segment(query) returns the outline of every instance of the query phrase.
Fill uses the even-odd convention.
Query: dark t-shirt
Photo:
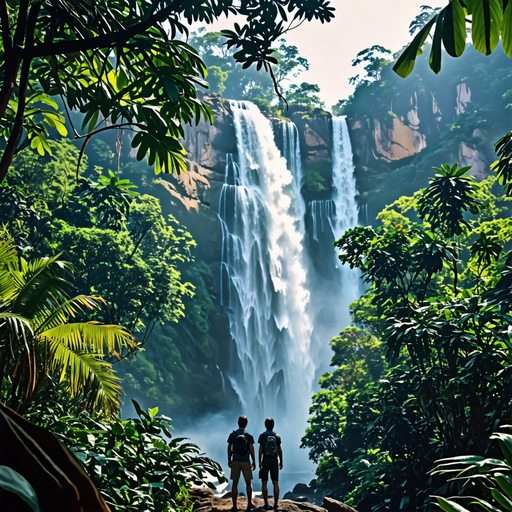
[[[276,438],[277,446],[278,444],[278,450],[281,446],[281,439],[279,435],[273,431],[267,431],[260,434],[258,441],[259,444],[262,445],[263,453],[263,458],[262,462],[277,462],[278,459],[278,455],[275,456],[265,455],[265,451],[266,441],[268,437],[272,435]]]
[[[230,434],[228,438],[227,442],[232,445],[238,435],[243,434],[246,436],[249,446],[254,444],[254,439],[252,435],[247,431],[243,429],[239,428]],[[246,455],[243,456],[238,454],[232,447],[233,459],[234,462],[250,462],[250,451],[248,450]]]

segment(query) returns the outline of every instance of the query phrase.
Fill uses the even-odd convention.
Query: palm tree
[[[123,349],[134,350],[137,346],[136,339],[122,326],[80,321],[79,314],[102,307],[106,303],[101,297],[81,295],[73,298],[67,297],[65,290],[70,284],[64,277],[72,271],[71,265],[59,260],[58,256],[50,258],[39,258],[27,261],[17,254],[10,239],[0,232],[0,395],[14,409],[22,412],[42,388],[48,375],[54,375],[72,396],[82,396],[89,411],[103,411],[109,414],[115,413],[119,406],[121,388],[110,363],[104,360],[105,353],[119,357]]]

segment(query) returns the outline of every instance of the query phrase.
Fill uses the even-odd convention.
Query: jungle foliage
[[[158,415],[158,407],[145,411],[133,400],[136,416],[125,420],[118,416],[110,423],[81,411],[79,402],[69,400],[58,387],[53,386],[52,392],[48,392],[28,410],[26,415],[28,419],[51,432],[64,443],[81,463],[108,506],[114,510],[127,511],[144,509],[153,512],[172,510],[188,510],[190,506],[187,500],[191,483],[212,486],[211,480],[225,481],[220,466],[202,454],[197,446],[182,438],[177,438],[173,435],[169,417]]]
[[[318,95],[319,91],[318,85],[304,82],[300,85],[289,83],[304,71],[309,69],[309,64],[306,58],[301,57],[296,46],[287,44],[285,40],[281,39],[271,55],[273,60],[271,65],[272,75],[260,73],[254,68],[245,68],[233,59],[236,52],[225,44],[226,40],[221,32],[207,32],[203,28],[190,39],[190,44],[195,47],[208,69],[208,81],[212,92],[220,94],[226,98],[236,100],[249,100],[257,104],[260,109],[268,112],[272,109],[271,104],[276,103],[276,88],[286,99],[289,104],[298,104],[316,107],[324,106]],[[285,112],[286,108],[281,97],[279,104],[274,106],[274,111],[278,108]]]
[[[75,173],[80,151],[71,140],[64,138],[49,142],[53,152],[42,157],[26,149],[18,154],[13,163],[13,169],[0,187],[0,215],[20,253],[26,258],[51,256],[60,253],[75,269],[69,291],[77,295],[101,295],[108,305],[89,312],[89,320],[126,326],[137,338],[140,350],[135,354],[117,350],[109,361],[122,381],[125,392],[139,400],[149,400],[167,412],[178,407],[183,416],[194,408],[223,402],[222,392],[213,393],[194,377],[213,356],[209,339],[211,326],[210,317],[217,311],[207,290],[211,288],[213,279],[209,267],[200,261],[194,261],[195,243],[188,232],[170,215],[165,215],[157,195],[165,197],[161,185],[148,179],[150,167],[131,158],[129,140],[119,141],[119,134],[105,132],[90,143],[89,154],[82,159],[78,182]],[[190,335],[197,341],[197,346],[190,348]],[[193,397],[204,397],[204,403],[197,403]]]
[[[132,335],[122,326],[89,321],[83,321],[81,317],[87,317],[107,303],[98,295],[80,295],[70,298],[67,292],[72,286],[67,279],[71,273],[71,266],[55,257],[34,258],[29,261],[17,254],[8,235],[4,231],[0,236],[0,398],[13,409],[23,412],[42,390],[49,375],[55,375],[64,385],[64,389],[73,397],[82,396],[83,407],[93,412],[102,411],[110,416],[118,411],[121,388],[110,363],[104,360],[105,356],[120,353],[123,349],[136,350],[138,345]]]
[[[412,197],[403,197],[378,215],[383,225],[379,228],[359,227],[348,231],[335,244],[340,250],[340,261],[359,270],[369,287],[364,297],[351,306],[352,319],[361,327],[344,330],[332,343],[334,372],[324,375],[320,382],[324,389],[314,396],[311,422],[302,443],[311,449],[311,457],[318,462],[318,482],[321,489],[355,505],[359,510],[422,510],[431,506],[431,495],[444,495],[457,490],[437,474],[429,475],[436,459],[471,454],[487,457],[496,456],[496,446],[488,439],[497,426],[512,421],[510,314],[511,234],[509,198],[502,194],[494,176],[478,185],[463,167],[443,165],[427,187]],[[362,380],[351,380],[351,374],[357,366],[361,368]]]

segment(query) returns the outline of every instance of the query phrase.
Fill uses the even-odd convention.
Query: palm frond
[[[4,238],[0,234],[0,267],[7,264],[14,263],[17,261],[17,254],[11,239],[9,238]]]
[[[21,271],[11,265],[9,269],[13,279],[14,285],[18,291],[16,295],[10,302],[9,306],[12,311],[22,315],[30,317],[44,309],[48,310],[54,307],[60,300],[68,298],[64,290],[71,284],[60,275],[65,270],[71,270],[69,264],[57,260],[57,256],[50,258],[39,258],[28,263],[23,259],[21,259]]]
[[[72,349],[56,340],[49,340],[49,348],[52,355],[49,361],[51,370],[60,376],[60,382],[64,382],[72,397],[83,394],[87,399],[88,410],[102,410],[109,414],[115,413],[119,406],[119,396],[122,390],[119,384],[120,379],[114,375],[111,364],[100,359],[102,355]]]
[[[16,295],[18,290],[14,284],[14,280],[11,272],[8,271],[1,268],[1,263],[0,265],[0,308],[4,304],[11,302]]]
[[[33,325],[36,335],[44,330],[67,323],[69,318],[76,318],[78,312],[82,312],[86,309],[91,310],[97,309],[101,307],[101,305],[106,305],[106,301],[102,297],[95,295],[96,296],[79,295],[65,302],[57,307],[34,319]]]
[[[123,348],[134,349],[138,346],[135,339],[123,326],[103,324],[90,321],[92,322],[79,322],[60,325],[41,331],[38,336],[43,341],[47,340],[51,343],[57,343],[75,351],[89,351],[98,354],[102,354],[105,346],[110,354],[117,348],[120,352]]]

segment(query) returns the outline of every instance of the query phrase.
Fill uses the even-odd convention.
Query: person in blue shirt
[[[260,469],[259,476],[262,481],[262,492],[266,509],[269,509],[268,496],[268,489],[267,485],[269,472],[273,484],[274,494],[274,510],[278,510],[279,490],[279,470],[283,470],[283,455],[281,447],[281,437],[273,430],[275,422],[272,418],[266,418],[265,423],[266,432],[261,433],[258,440],[259,446],[259,467]]]
[[[246,481],[247,501],[248,499],[247,511],[255,507],[252,503],[252,472],[256,467],[255,463],[254,440],[253,436],[246,430],[248,420],[246,416],[239,416],[238,423],[239,428],[231,433],[228,438],[228,465],[231,469],[230,479],[233,481],[232,486],[232,500],[233,504],[232,511],[237,511],[238,483],[241,473]],[[250,462],[249,455],[252,460],[252,467]]]

